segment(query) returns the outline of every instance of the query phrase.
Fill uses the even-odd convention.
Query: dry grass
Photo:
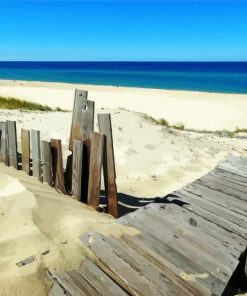
[[[10,97],[1,97],[0,95],[0,109],[7,109],[12,110],[17,109],[21,110],[40,111],[58,111],[62,112],[67,111],[60,108],[61,107],[52,108],[47,105],[44,105],[28,101],[24,100],[22,100]]]

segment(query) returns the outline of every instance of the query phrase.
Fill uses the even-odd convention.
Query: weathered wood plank
[[[177,191],[173,195],[180,196],[184,201],[188,202],[194,206],[198,206],[198,207],[207,211],[217,216],[220,216],[221,219],[224,219],[233,223],[236,225],[240,226],[244,229],[247,229],[246,227],[247,222],[245,218],[231,210],[220,206],[220,205],[215,204],[205,199],[197,197],[199,196],[191,192],[186,191],[186,187]],[[247,230],[246,231],[244,230],[247,234]]]
[[[201,233],[199,227],[190,225],[188,220],[186,223],[173,226],[174,222],[174,216],[171,221],[164,218],[165,212],[158,210],[157,213],[148,207],[148,210],[139,211],[138,219],[133,219],[127,224],[135,227],[141,231],[144,229],[150,233],[154,234],[177,251],[192,261],[199,262],[206,272],[209,272],[217,277],[224,283],[228,281],[233,271],[232,268],[232,263],[235,269],[238,260],[235,257],[235,262],[230,261],[226,255],[227,247],[220,244],[212,237],[210,237],[203,233]],[[215,259],[215,255],[217,252],[217,262]],[[179,210],[178,206],[175,207]]]
[[[32,165],[33,177],[37,178],[38,180],[42,181],[41,170],[41,162],[40,143],[40,131],[35,130],[31,130],[31,134],[32,150]]]
[[[9,165],[17,169],[18,169],[17,149],[17,139],[16,126],[16,122],[14,121],[7,121],[7,125],[8,143],[8,152],[9,162],[8,160]]]
[[[180,190],[186,190],[188,193],[191,192],[199,198],[202,198],[220,206],[238,214],[243,215],[247,217],[247,202],[243,201],[246,199],[246,194],[223,186],[218,185],[220,184],[214,185],[213,181],[208,182],[206,179],[202,178],[197,180],[190,184],[188,184]]]
[[[114,156],[113,141],[112,132],[111,119],[110,114],[98,114],[99,129],[100,133],[104,134],[104,142],[103,163],[104,179],[105,189],[107,204],[108,213],[117,218],[118,216],[118,202],[117,193],[116,178],[115,165]]]
[[[85,110],[87,106],[87,100],[88,92],[86,91],[76,89],[75,92],[74,104],[73,111],[71,128],[69,144],[69,150],[73,151],[73,141],[74,139],[79,140],[81,140],[81,135],[82,129],[81,131],[82,121],[82,110]]]
[[[101,269],[119,285],[131,295],[158,295],[156,296],[164,295],[161,290],[160,292],[153,283],[145,278],[146,277],[141,277],[138,271],[133,269],[129,264],[115,254],[113,250],[111,249],[102,241],[98,244],[98,238],[95,236],[92,237],[92,240],[88,239],[88,235],[87,237],[81,237],[81,240],[86,247],[90,248],[90,251],[92,251],[96,257],[95,264]]]
[[[82,176],[83,156],[83,143],[82,141],[74,140],[73,151],[73,164],[72,183],[72,194],[77,200],[81,200],[82,190]]]
[[[94,132],[90,134],[91,143],[90,160],[89,171],[88,192],[88,204],[96,208],[99,206],[100,196],[101,174],[102,167],[103,147],[103,143],[104,139],[103,136],[104,135]]]
[[[7,132],[7,126],[6,122],[0,122],[0,161],[7,165],[8,165],[8,148],[7,137],[8,139]]]
[[[144,277],[153,283],[159,290],[166,295],[192,295],[188,292],[193,292],[193,288],[189,287],[189,289],[186,288],[186,282],[180,277],[179,270],[169,262],[168,264],[165,264],[165,259],[163,262],[163,270],[160,270],[159,266],[156,265],[153,260],[149,260],[149,252],[147,252],[145,257],[139,252],[139,248],[138,246],[140,242],[138,239],[134,239],[137,247],[133,248],[132,244],[128,244],[127,240],[116,238],[112,236],[108,236],[106,237],[100,234],[97,234],[92,237],[94,238],[96,236],[99,240],[99,245],[103,241],[108,247],[110,249],[127,263],[135,270],[139,271],[140,270],[143,277]],[[200,287],[200,283],[193,286],[196,287],[197,291],[201,295],[207,293],[207,289]],[[162,280],[164,279],[160,276],[163,271],[168,280]]]
[[[26,172],[29,176],[30,174],[30,131],[25,129],[21,129],[21,136],[22,154],[22,171]]]
[[[87,100],[86,103],[86,107],[81,110],[82,115],[81,116],[81,133],[84,133],[85,135],[85,139],[91,138],[90,137],[90,133],[93,132],[94,128],[94,111],[95,113],[94,101],[91,101]]]
[[[92,288],[91,283],[86,282],[83,278],[78,279],[78,274],[80,274],[76,271],[71,271],[61,275],[48,271],[48,277],[52,279],[55,283],[49,293],[50,296],[62,296],[66,295],[71,296],[102,296],[99,294]]]
[[[80,274],[89,282],[94,286],[96,290],[100,291],[101,294],[105,296],[125,296],[129,295],[119,286],[105,273],[100,269],[91,261],[86,258],[81,262],[79,269]]]
[[[62,193],[66,193],[65,189],[64,180],[63,164],[62,151],[61,140],[57,139],[51,139],[51,149],[52,155],[53,175],[53,180],[55,188],[62,192]]]
[[[43,182],[48,184],[51,185],[52,183],[52,163],[51,150],[51,146],[50,142],[46,141],[41,141],[41,162],[42,170]]]

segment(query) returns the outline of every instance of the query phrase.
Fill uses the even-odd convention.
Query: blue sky
[[[24,61],[31,60],[78,60],[83,61],[93,60],[97,61],[102,60],[176,61],[241,60],[247,61],[247,1],[115,1],[26,1],[0,1],[0,60],[20,60]]]

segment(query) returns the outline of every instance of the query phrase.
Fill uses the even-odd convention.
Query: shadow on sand
[[[142,207],[146,206],[151,203],[165,203],[163,204],[173,203],[182,206],[187,203],[181,200],[175,198],[177,197],[170,194],[166,196],[162,197],[146,198],[142,197],[142,198],[129,195],[122,193],[118,193],[118,209],[119,217],[135,211]],[[105,209],[106,205],[105,191],[101,190],[101,196],[100,205],[101,203],[103,209]],[[168,199],[170,198],[174,198],[172,200]]]

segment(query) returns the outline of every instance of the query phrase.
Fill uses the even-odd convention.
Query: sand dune
[[[0,165],[0,251],[1,255],[0,260],[0,295],[47,295],[51,283],[47,280],[45,272],[46,268],[57,272],[66,270],[70,270],[78,267],[83,256],[83,249],[78,238],[81,233],[96,230],[107,235],[109,233],[116,235],[123,233],[137,234],[135,230],[119,225],[115,225],[113,218],[105,214],[101,214],[66,196],[59,194],[53,189],[26,175],[25,173]],[[23,266],[22,261],[26,259],[27,264]]]

